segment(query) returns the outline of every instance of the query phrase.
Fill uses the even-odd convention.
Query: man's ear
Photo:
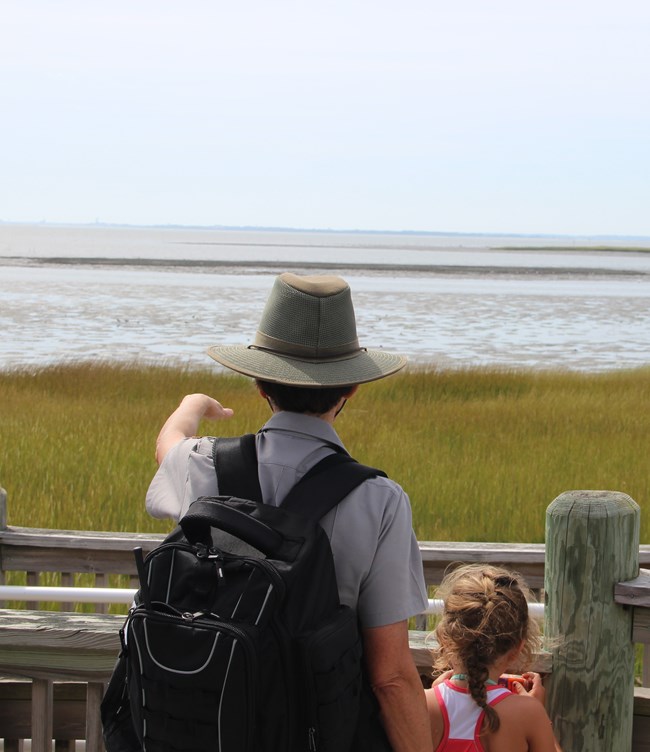
[[[352,397],[358,390],[359,386],[357,385],[353,385],[348,392],[344,395],[346,399],[348,399]]]
[[[262,387],[258,384],[256,384],[257,390],[262,399],[264,399],[268,404],[270,409],[273,413],[276,411],[273,403],[267,394]]]

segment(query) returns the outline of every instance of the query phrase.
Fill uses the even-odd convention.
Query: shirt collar
[[[318,417],[286,411],[275,412],[260,430],[261,432],[276,431],[282,431],[302,434],[317,438],[329,444],[346,449],[332,425]]]

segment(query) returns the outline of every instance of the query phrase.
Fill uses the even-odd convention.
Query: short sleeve
[[[380,528],[377,546],[370,570],[362,582],[359,594],[358,611],[361,624],[366,627],[382,626],[398,622],[423,612],[429,606],[419,546],[413,530],[410,504],[406,495],[398,485],[398,491],[385,508]]]
[[[399,485],[388,478],[376,477],[365,481],[320,521],[330,538],[341,601],[356,610],[362,627],[376,627],[396,623],[421,613],[426,609],[428,602],[420,550],[413,531],[410,503],[407,495]]]
[[[145,505],[148,513],[155,518],[170,518],[177,521],[185,514],[190,504],[200,496],[217,495],[217,482],[211,455],[212,441],[208,438],[195,439],[191,438],[180,441],[169,450],[151,482],[146,495]]]

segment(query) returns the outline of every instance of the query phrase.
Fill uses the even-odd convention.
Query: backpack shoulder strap
[[[387,475],[382,471],[359,463],[346,453],[337,452],[327,456],[307,472],[293,488],[282,502],[281,507],[292,512],[313,520],[319,520],[339,503],[353,490],[368,478]]]
[[[387,475],[382,471],[359,463],[341,449],[327,456],[310,469],[291,490],[280,506],[284,509],[309,519],[319,520],[339,503],[353,490],[368,478]],[[217,475],[220,495],[250,499],[259,502],[263,501],[259,482],[254,434],[246,434],[239,437],[215,438],[213,444],[213,459]]]
[[[261,502],[262,496],[258,475],[258,466],[254,434],[246,434],[242,436],[226,438],[219,437],[214,439],[212,456],[218,480],[219,494],[225,496],[234,496]]]

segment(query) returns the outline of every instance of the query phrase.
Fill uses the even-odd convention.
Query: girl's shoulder
[[[522,724],[526,721],[534,721],[541,718],[548,718],[543,704],[536,698],[527,694],[518,694],[513,692],[501,699],[496,708],[502,720],[507,721],[511,720]]]
[[[521,695],[513,693],[494,706],[500,718],[500,728],[492,737],[490,748],[490,752],[514,752],[518,749],[527,750],[554,750],[554,740],[551,722],[543,705],[538,699],[529,695]]]

